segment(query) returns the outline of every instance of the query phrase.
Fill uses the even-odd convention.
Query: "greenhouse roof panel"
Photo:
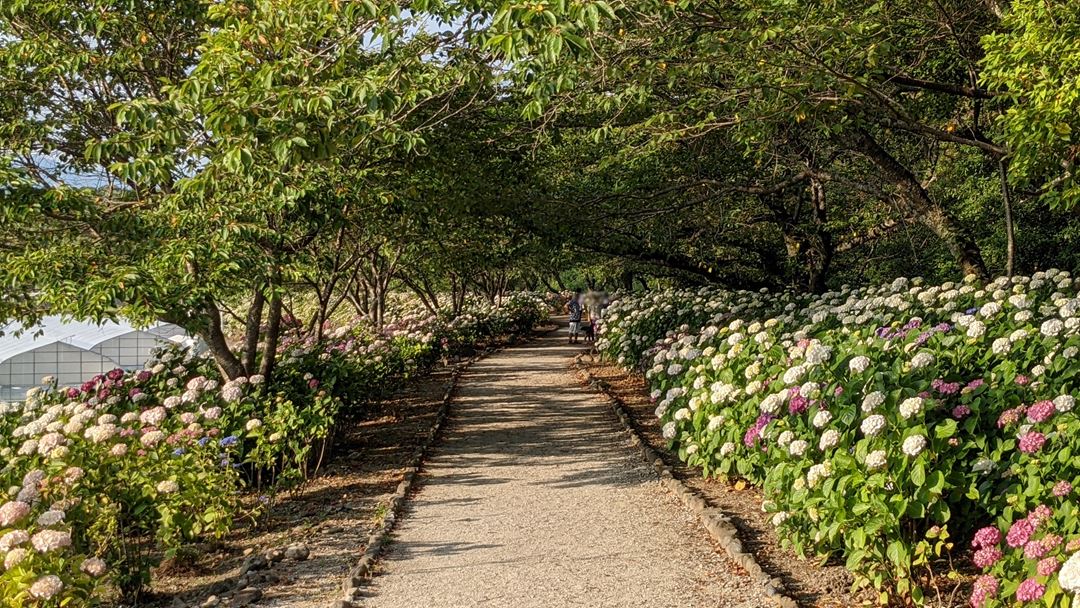
[[[168,324],[156,323],[145,330],[140,330],[127,323],[118,323],[109,321],[99,324],[92,321],[81,321],[68,319],[58,316],[50,316],[42,319],[41,323],[35,327],[26,329],[18,336],[14,335],[22,326],[16,322],[8,323],[3,326],[4,335],[0,339],[0,362],[50,343],[61,342],[89,351],[102,342],[130,333],[144,331],[155,333],[154,329],[163,328],[168,334],[183,333],[180,328]]]

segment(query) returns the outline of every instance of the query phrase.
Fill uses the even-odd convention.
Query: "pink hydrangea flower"
[[[1029,541],[1024,547],[1024,554],[1027,559],[1038,560],[1044,557],[1048,551],[1046,547],[1039,541]]]
[[[1046,590],[1045,586],[1041,584],[1034,578],[1029,578],[1021,583],[1016,592],[1016,599],[1023,602],[1035,601],[1041,599]]]
[[[1006,536],[1006,541],[1009,547],[1015,548],[1022,547],[1028,543],[1035,530],[1035,526],[1026,518],[1014,522],[1010,528]]]
[[[971,414],[971,408],[965,405],[958,405],[952,409],[952,416],[957,419],[961,419],[966,417]]]
[[[1053,402],[1048,400],[1044,400],[1035,403],[1028,408],[1027,413],[1028,420],[1036,423],[1045,421],[1052,417],[1056,410]]]
[[[997,422],[998,429],[1017,423],[1025,412],[1025,408],[1022,406],[1017,406],[1019,407],[1008,409],[1001,413]]]
[[[1040,542],[1043,547],[1048,551],[1050,551],[1058,547],[1064,540],[1060,535],[1052,534],[1046,534]]]
[[[1037,528],[1044,522],[1053,516],[1053,512],[1047,505],[1039,505],[1027,515],[1027,519],[1031,522],[1033,526]]]
[[[30,587],[29,592],[32,597],[43,600],[49,600],[58,594],[63,588],[63,582],[57,575],[45,575],[36,580]]]
[[[1057,571],[1060,565],[1056,557],[1046,557],[1038,562],[1037,567],[1037,572],[1039,576],[1048,577]]]
[[[1031,431],[1019,437],[1019,448],[1021,452],[1031,454],[1040,451],[1046,442],[1046,436],[1037,431]]]
[[[982,569],[988,568],[998,562],[1002,556],[1002,552],[995,546],[990,546],[979,549],[974,553],[973,560],[976,566]],[[1028,543],[1030,545],[1035,543]]]
[[[1072,492],[1073,487],[1071,483],[1063,480],[1056,483],[1052,490],[1054,497],[1063,497],[1067,495]]]
[[[972,548],[978,548],[995,546],[1000,543],[1002,539],[1002,535],[999,529],[993,526],[987,526],[977,531],[974,536],[972,542]]]
[[[28,515],[30,511],[30,505],[24,502],[18,501],[9,501],[0,507],[0,528],[6,528],[17,522]]]
[[[991,575],[982,575],[976,579],[973,587],[973,591],[969,601],[971,608],[983,608],[988,600],[996,596],[998,592],[999,584],[996,578]]]
[[[1016,376],[1015,380],[1016,384],[1023,386],[1028,385],[1031,381],[1029,377],[1021,374]]]

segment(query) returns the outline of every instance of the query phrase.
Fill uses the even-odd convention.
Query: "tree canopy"
[[[432,311],[459,306],[468,291],[493,299],[511,287],[560,289],[576,282],[630,287],[644,282],[823,291],[842,284],[917,274],[938,278],[1076,267],[1080,189],[1074,176],[1079,7],[1063,0],[942,0],[922,2],[744,0],[719,4],[687,0],[534,2],[327,0],[14,0],[0,5],[0,315],[27,321],[54,313],[176,322],[204,337],[227,376],[270,370],[283,317],[318,335],[325,320],[344,307],[380,323],[389,291],[407,289]]]

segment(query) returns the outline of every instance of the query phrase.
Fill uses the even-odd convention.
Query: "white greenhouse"
[[[180,327],[168,324],[160,324],[141,330],[124,323],[107,322],[102,324],[90,322],[64,320],[59,317],[46,317],[39,326],[16,335],[19,326],[11,324],[3,328],[4,335],[0,337],[0,400],[20,399],[29,387],[35,386],[46,376],[54,376],[60,385],[78,385],[96,375],[116,368],[133,369],[141,368],[150,357],[153,348],[173,343],[189,343],[189,339]]]

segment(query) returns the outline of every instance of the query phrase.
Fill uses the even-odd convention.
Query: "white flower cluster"
[[[924,402],[923,398],[915,396],[904,400],[899,407],[899,411],[902,417],[908,420],[922,411]]]
[[[861,425],[861,430],[864,435],[868,437],[874,437],[880,434],[885,428],[887,424],[886,418],[882,415],[878,414],[872,414],[864,419]]]
[[[1070,593],[1080,596],[1080,551],[1072,555],[1062,566],[1058,574],[1058,581],[1061,588]]]
[[[927,447],[927,441],[925,436],[917,434],[905,439],[902,444],[902,452],[906,455],[913,458],[919,455]]]
[[[806,479],[807,486],[814,489],[821,481],[831,476],[832,470],[832,466],[830,462],[827,461],[819,464],[812,465],[807,472]]]

